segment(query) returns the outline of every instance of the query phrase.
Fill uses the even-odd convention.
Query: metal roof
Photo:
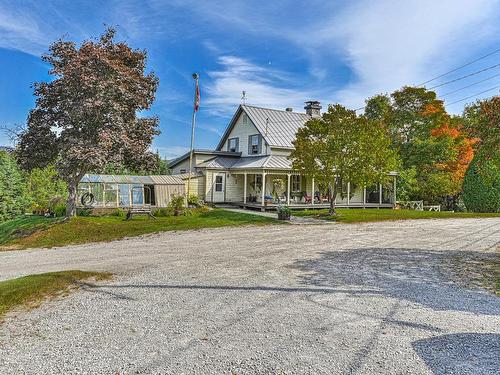
[[[299,113],[291,111],[286,111],[243,105],[242,107],[258,130],[262,135],[268,144],[275,147],[293,148],[292,140],[293,142],[295,139],[297,130],[305,124],[311,117],[304,113]]]
[[[211,169],[258,169],[262,168],[279,169],[286,169],[288,170],[292,168],[292,164],[290,160],[284,156],[269,155],[265,156],[247,157],[242,157],[238,159],[223,157],[218,157],[205,163],[201,166]]]
[[[87,174],[79,181],[82,183],[102,183],[125,184],[176,184],[183,185],[184,183],[181,178],[173,176],[166,175],[146,176],[124,175],[107,175],[91,174]]]
[[[292,140],[295,140],[297,130],[305,124],[311,118],[308,114],[290,111],[286,111],[245,105],[240,105],[234,115],[217,147],[218,151],[223,147],[224,143],[234,126],[242,111],[246,113],[254,125],[264,138],[267,144],[273,147],[293,148]]]
[[[152,175],[151,178],[156,185],[184,185],[184,181],[179,176],[173,175]]]
[[[236,157],[241,156],[241,152],[232,152],[226,151],[210,150],[200,149],[197,149],[193,150],[193,155],[199,154],[206,155],[214,155],[214,157],[220,155],[224,155]],[[190,152],[188,152],[174,159],[168,163],[168,167],[171,168],[183,161],[189,158],[190,154]]]

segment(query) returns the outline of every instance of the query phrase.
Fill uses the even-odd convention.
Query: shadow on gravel
[[[498,374],[500,367],[500,334],[463,333],[461,334],[453,334],[438,336],[432,338],[419,340],[412,343],[414,349],[432,371],[435,374],[477,374],[488,375]]]
[[[360,292],[374,290],[383,295],[402,300],[407,300],[418,303],[436,310],[447,310],[464,311],[479,314],[500,315],[500,298],[478,289],[468,289],[460,286],[464,272],[460,268],[461,259],[478,258],[478,253],[461,251],[453,252],[449,251],[443,252],[417,249],[381,248],[367,248],[345,251],[323,252],[319,258],[296,261],[291,267],[307,273],[301,276],[302,283],[310,286],[334,288],[356,289]],[[480,254],[485,257],[495,257],[495,254]]]

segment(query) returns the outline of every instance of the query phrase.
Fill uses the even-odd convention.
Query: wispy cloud
[[[414,1],[396,2],[387,0],[383,1],[357,3],[345,9],[334,17],[329,25],[324,25],[318,32],[318,41],[324,45],[333,42],[335,47],[342,50],[347,63],[354,73],[354,79],[338,92],[337,99],[347,105],[356,106],[362,105],[364,99],[377,93],[392,91],[404,85],[418,84],[457,65],[475,53],[499,29],[484,27],[489,24],[495,24],[495,8],[498,9],[499,1],[459,1],[455,0],[433,1]]]
[[[210,81],[205,88],[207,95],[205,105],[209,107],[212,114],[225,115],[232,113],[237,105],[241,103],[242,91],[245,91],[248,104],[276,108],[283,108],[293,106],[297,108],[303,106],[304,101],[312,98],[316,95],[306,88],[297,88],[293,83],[293,77],[284,72],[274,69],[270,66],[260,66],[240,57],[232,56],[222,56],[218,60],[221,69],[209,72]]]
[[[47,48],[48,41],[47,36],[40,28],[35,18],[30,15],[0,4],[0,48],[15,49],[29,54],[38,55]]]

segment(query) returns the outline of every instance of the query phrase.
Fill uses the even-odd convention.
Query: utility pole
[[[186,199],[188,199],[190,194],[190,188],[192,169],[193,154],[194,142],[195,128],[196,118],[196,114],[198,110],[200,102],[199,79],[199,74],[194,72],[192,76],[195,81],[195,90],[193,110],[192,119],[191,140],[190,149],[189,166],[188,185],[186,195]]]

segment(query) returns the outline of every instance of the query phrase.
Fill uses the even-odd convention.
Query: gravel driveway
[[[497,374],[500,367],[500,298],[483,290],[463,287],[467,283],[456,275],[457,266],[463,259],[492,258],[500,241],[500,218],[407,221],[349,225],[308,225],[229,228],[162,234],[110,243],[45,250],[0,252],[0,280],[40,272],[71,269],[112,271],[117,275],[113,281],[83,285],[80,291],[31,311],[12,314],[0,328],[0,374],[298,374]]]

